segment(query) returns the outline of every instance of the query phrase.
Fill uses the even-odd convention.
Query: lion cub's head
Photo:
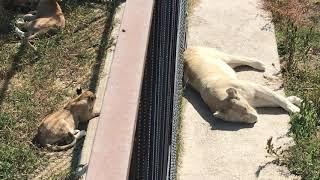
[[[257,121],[258,115],[255,109],[252,107],[250,105],[245,98],[238,94],[236,89],[234,88],[230,88],[225,91],[228,95],[226,99],[224,100],[222,108],[216,112],[214,114],[215,117],[222,119],[226,121],[238,122],[247,123],[254,123]]]

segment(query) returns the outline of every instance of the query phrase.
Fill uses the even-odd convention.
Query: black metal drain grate
[[[180,99],[182,91],[182,77],[183,73],[182,54],[185,48],[186,28],[185,20],[186,10],[186,0],[156,0],[154,9],[147,56],[145,67],[144,76],[139,108],[138,119],[135,136],[129,179],[136,180],[144,179],[149,180],[154,180],[175,179],[176,175],[176,129],[178,124]]]

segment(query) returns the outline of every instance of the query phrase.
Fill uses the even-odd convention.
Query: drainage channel
[[[131,162],[129,179],[136,180],[144,179],[149,180],[153,180],[176,179],[176,131],[178,124],[180,108],[180,99],[182,92],[182,78],[183,74],[182,55],[186,45],[186,21],[185,23],[187,0],[155,0],[152,23],[146,60],[138,116]]]

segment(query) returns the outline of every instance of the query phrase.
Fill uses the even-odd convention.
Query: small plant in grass
[[[290,124],[291,124],[290,132],[292,133],[295,140],[297,141],[301,141],[306,140],[313,137],[315,135],[319,125],[319,121],[317,113],[312,102],[303,102],[300,108],[300,113],[292,115]]]

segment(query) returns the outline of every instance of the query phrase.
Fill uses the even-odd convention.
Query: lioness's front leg
[[[15,27],[15,32],[19,37],[20,39],[24,39],[26,37],[26,33],[21,30],[17,27]]]
[[[90,120],[96,117],[100,116],[100,112],[93,112],[89,118],[89,120]]]

